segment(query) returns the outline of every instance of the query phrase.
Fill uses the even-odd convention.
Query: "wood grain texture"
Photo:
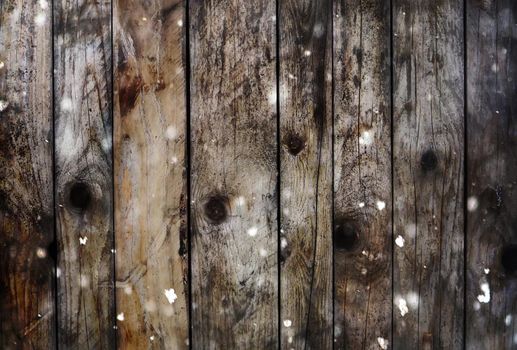
[[[394,302],[393,347],[399,349],[459,349],[463,348],[464,270],[463,190],[464,126],[464,65],[463,4],[459,1],[446,0],[440,1],[423,0],[417,1],[395,0],[393,11],[393,93],[394,113],[393,117],[394,191]]]
[[[390,42],[389,1],[369,1],[348,0],[334,2],[334,75],[335,83],[334,102],[335,106],[334,127],[334,230],[335,292],[334,308],[335,312],[335,349],[379,349],[379,339],[391,345],[391,263],[392,257],[391,228],[391,161],[390,58]]]
[[[517,210],[517,104],[515,97],[517,77],[517,2],[509,0],[474,1],[468,0],[467,5],[467,158],[467,292],[466,307],[467,313],[466,336],[468,349],[515,349],[517,332]]]
[[[58,280],[58,342],[59,348],[74,349],[85,349],[114,348],[115,336],[113,250],[112,151],[111,82],[112,78],[111,45],[110,35],[111,5],[109,1],[74,1],[63,0],[54,2],[54,56],[55,162],[56,200],[58,251],[58,266],[60,273]]]
[[[175,0],[136,1],[118,0],[115,7],[114,35],[116,64],[115,79],[115,220],[117,251],[117,313],[124,313],[124,322],[118,322],[118,347],[125,349],[188,349],[188,271],[186,167],[186,123],[184,51],[185,38],[184,21],[184,2]],[[171,300],[167,298],[165,291],[171,294]],[[172,289],[177,298],[173,299]]]
[[[194,349],[270,349],[278,347],[278,277],[277,168],[277,135],[275,53],[275,2],[264,0],[253,1],[237,0],[210,1],[196,0],[190,2],[191,104],[191,201],[192,223],[192,328]]]
[[[1,2],[0,7],[0,303],[0,349],[52,349],[55,345],[54,278],[55,259],[54,238],[52,159],[52,55],[51,13],[49,4],[45,1],[25,1],[12,0]]]
[[[279,4],[280,58],[280,95],[280,136],[281,140],[280,157],[281,254],[281,317],[281,349],[331,349],[333,344],[332,279],[332,80],[332,31],[331,24],[332,8],[331,1],[281,0]]]

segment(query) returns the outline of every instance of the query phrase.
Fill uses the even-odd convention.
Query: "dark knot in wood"
[[[84,183],[76,183],[71,186],[69,194],[69,202],[72,207],[76,210],[80,211],[84,211],[89,207],[92,198],[89,186]]]
[[[422,155],[420,163],[422,168],[425,172],[435,170],[438,164],[438,159],[434,151],[432,150],[428,150]]]
[[[359,236],[358,231],[355,225],[352,221],[344,219],[336,219],[333,232],[333,244],[336,249],[349,252],[354,250],[358,246],[359,240]]]
[[[507,275],[516,275],[517,271],[517,244],[510,244],[503,247],[501,255],[501,264],[504,270]]]
[[[294,156],[298,155],[304,148],[305,146],[305,141],[299,136],[295,134],[290,134],[286,136],[284,140],[284,144],[287,148],[289,153]]]
[[[228,201],[226,197],[217,195],[219,196],[214,196],[210,197],[206,203],[205,202],[204,209],[205,215],[211,223],[216,224],[220,224],[225,221],[228,215],[227,210],[227,203]]]

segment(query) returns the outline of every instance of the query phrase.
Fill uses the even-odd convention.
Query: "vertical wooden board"
[[[333,344],[332,281],[332,79],[332,2],[325,0],[320,1],[300,0],[281,0],[279,6],[280,58],[280,70],[279,85],[281,157],[280,187],[281,227],[281,317],[281,349],[331,349]]]
[[[464,313],[464,257],[463,204],[464,104],[463,87],[464,67],[463,2],[453,0],[436,1],[430,0],[410,1],[406,0],[395,0],[393,11],[393,93],[394,215],[394,320],[393,347],[403,349],[427,348],[440,349],[459,349],[463,347]]]
[[[392,254],[391,231],[391,152],[390,55],[390,1],[378,1],[342,0],[334,3],[334,77],[335,81],[334,102],[335,113],[334,120],[334,235],[335,299],[334,303],[335,321],[335,349],[378,349],[391,343],[391,274]]]
[[[467,5],[467,163],[467,294],[466,307],[467,313],[466,336],[468,349],[513,349],[517,347],[517,278],[517,181],[517,102],[515,98],[517,75],[517,3],[511,0],[475,1],[468,0]]]
[[[117,253],[116,273],[117,277],[117,313],[124,316],[124,321],[118,321],[118,344],[120,348],[135,349],[153,348],[188,349],[187,221],[186,168],[186,133],[185,76],[183,47],[185,43],[184,12],[184,2],[176,0],[133,1],[118,0],[114,9],[115,77],[115,149],[115,221]]]
[[[25,1],[12,0],[3,2],[0,6],[0,262],[0,349],[52,349],[55,345],[54,281],[55,256],[53,226],[52,133],[52,58],[51,10],[48,1]]]
[[[239,0],[208,1],[196,0],[190,2],[191,102],[191,176],[192,248],[192,336],[194,349],[269,349],[278,347],[278,262],[277,183],[277,134],[275,56],[275,2],[264,0],[251,1]]]
[[[114,315],[113,233],[112,198],[112,156],[111,151],[112,135],[111,98],[111,5],[109,1],[74,1],[63,0],[54,2],[54,58],[55,160],[56,202],[59,276],[58,281],[58,346],[64,348],[113,348],[115,344]]]

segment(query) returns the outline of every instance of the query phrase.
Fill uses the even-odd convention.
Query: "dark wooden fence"
[[[353,349],[516,349],[517,341],[517,0],[142,0],[0,0],[0,349],[9,349]]]

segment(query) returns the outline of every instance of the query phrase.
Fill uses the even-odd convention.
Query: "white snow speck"
[[[365,203],[364,202],[360,202],[358,205],[360,209],[361,208],[365,207]]]
[[[409,310],[405,299],[401,298],[399,298],[397,302],[397,305],[399,309],[401,316],[403,316],[409,312]]]
[[[478,208],[479,204],[479,203],[476,197],[474,196],[472,196],[467,199],[467,210],[471,212],[476,210]]]
[[[244,197],[242,196],[240,196],[235,199],[235,200],[236,205],[239,206],[244,206],[246,202]]]
[[[40,13],[36,15],[34,19],[36,25],[39,26],[43,26],[45,24],[46,18],[46,17],[44,13]]]
[[[89,237],[84,236],[86,237],[79,237],[79,241],[80,245],[86,245],[88,238]]]
[[[378,343],[380,348],[384,350],[388,349],[388,347],[389,341],[382,337],[378,337],[377,340]]]
[[[122,312],[123,313],[119,313],[117,316],[117,320],[122,321],[124,321],[125,317],[124,319],[124,313]]]
[[[178,133],[175,127],[173,126],[168,126],[166,130],[166,135],[167,139],[172,140],[176,139],[178,135]]]
[[[381,211],[386,207],[386,205],[384,201],[380,201],[380,200],[376,202],[377,209]]]
[[[177,21],[177,25],[180,27],[183,27],[183,23],[182,19],[181,19]]]
[[[310,54],[312,54],[310,50],[305,50],[304,52],[304,56],[308,57],[312,55]]]
[[[508,314],[505,318],[505,324],[506,326],[510,326],[511,324],[512,319],[512,315]]]
[[[291,327],[292,323],[292,321],[288,319],[287,319],[283,321],[283,325],[287,328]]]
[[[174,303],[177,298],[177,296],[174,290],[175,289],[169,288],[171,289],[166,289],[165,288],[164,293],[169,303],[170,304]]]
[[[268,255],[267,250],[266,250],[262,248],[259,250],[259,254],[263,257],[266,257]]]
[[[252,227],[247,230],[247,234],[252,237],[256,236],[258,232],[258,229],[256,227]]]
[[[373,141],[371,133],[368,131],[363,131],[360,137],[359,138],[359,144],[364,145],[370,145],[372,142]]]
[[[155,337],[154,336],[150,336],[149,340],[150,338],[150,341],[154,341]]]
[[[71,99],[67,97],[65,97],[61,100],[60,107],[62,111],[72,111],[73,104]]]
[[[128,285],[124,287],[124,293],[127,295],[131,295],[132,293],[132,287]]]
[[[489,284],[485,282],[486,283],[481,283],[480,287],[483,294],[481,294],[477,296],[477,300],[481,303],[486,303],[490,302],[490,291]]]
[[[399,234],[395,240],[396,245],[399,247],[403,247],[405,242],[404,238],[400,235]]]
[[[282,237],[281,240],[280,244],[281,248],[281,249],[285,249],[286,248],[288,244],[286,238]]]
[[[484,273],[488,275],[490,273],[490,269],[489,268],[485,268],[484,271]]]
[[[5,65],[6,64],[2,61],[0,61],[0,69],[3,69]]]
[[[39,258],[45,258],[47,255],[46,250],[42,248],[37,248],[36,252],[36,256]]]
[[[10,104],[6,101],[2,100],[0,100],[0,112],[4,111],[9,105]]]
[[[48,7],[48,2],[45,0],[39,0],[38,2],[42,10],[43,9],[47,9]]]

